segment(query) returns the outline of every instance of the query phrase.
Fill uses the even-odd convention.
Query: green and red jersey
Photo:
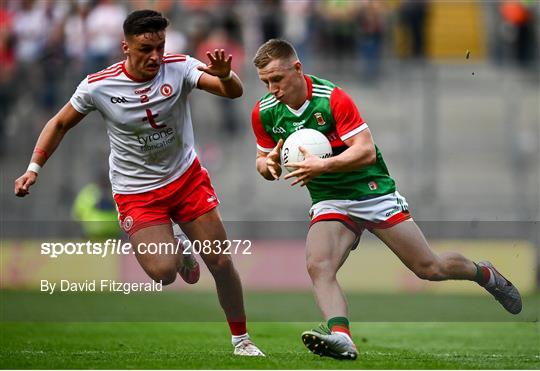
[[[344,141],[366,129],[367,127],[351,97],[341,89],[330,82],[311,75],[304,75],[307,83],[308,91],[308,97],[303,106],[296,110],[278,101],[270,92],[259,100],[252,111],[252,126],[256,137],[258,149],[265,152],[270,152],[280,139],[286,140],[288,136],[297,130],[304,128],[314,129],[324,134],[330,141],[334,157],[348,148]],[[332,199],[361,200],[379,195],[384,195],[395,191],[395,182],[390,176],[379,149],[375,145],[376,153],[376,163],[350,172],[326,173],[319,176],[310,181],[307,186],[313,203]]]

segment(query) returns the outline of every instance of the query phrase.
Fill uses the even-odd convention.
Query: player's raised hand
[[[266,164],[270,173],[274,178],[275,180],[279,179],[282,172],[282,169],[280,165],[280,155],[281,149],[283,145],[283,139],[279,139],[278,143],[266,157]]]
[[[289,179],[293,177],[297,177],[291,184],[291,187],[301,182],[301,187],[305,186],[314,178],[320,175],[325,172],[326,168],[324,159],[322,159],[319,157],[311,154],[308,150],[301,146],[300,145],[299,149],[304,156],[304,160],[300,162],[293,162],[287,163],[286,167],[296,169],[285,176],[284,179]]]
[[[14,192],[17,197],[23,197],[29,194],[29,188],[35,183],[37,178],[37,174],[35,172],[31,171],[26,171],[26,173],[24,174],[15,181],[15,185]]]
[[[202,71],[214,76],[224,79],[230,76],[231,70],[232,55],[229,54],[226,58],[224,49],[215,49],[213,53],[207,50],[206,56],[207,54],[210,63],[206,66],[198,66],[197,68]]]

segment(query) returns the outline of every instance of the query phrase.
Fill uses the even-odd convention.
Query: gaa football
[[[290,135],[285,141],[282,147],[281,154],[281,163],[286,167],[289,172],[295,170],[286,166],[288,162],[299,162],[304,160],[304,156],[299,149],[300,145],[308,151],[308,152],[321,158],[328,158],[332,156],[332,150],[330,142],[325,135],[318,131],[313,129],[304,128],[297,131]]]

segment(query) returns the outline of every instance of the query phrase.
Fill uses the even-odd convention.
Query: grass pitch
[[[2,368],[64,369],[69,368],[90,369],[538,369],[540,364],[539,348],[539,327],[537,323],[353,323],[353,330],[361,356],[355,361],[340,361],[316,356],[308,352],[301,343],[300,333],[312,325],[305,323],[250,323],[250,331],[255,341],[268,355],[264,358],[233,357],[226,323],[52,323],[13,323],[0,325],[2,334],[0,356]]]
[[[50,295],[32,292],[0,291],[0,368],[5,369],[291,369],[540,369],[540,326],[538,322],[539,294],[524,297],[524,312],[518,316],[510,316],[489,296],[453,296],[401,294],[349,294],[352,320],[362,320],[352,324],[353,336],[361,354],[356,361],[341,361],[315,356],[305,349],[300,338],[301,332],[316,326],[320,316],[310,293],[245,293],[250,333],[258,346],[267,354],[266,358],[233,357],[230,335],[214,293],[186,292],[169,292],[158,295]]]

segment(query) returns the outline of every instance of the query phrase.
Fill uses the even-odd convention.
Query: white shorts
[[[383,229],[391,227],[404,221],[411,217],[406,199],[396,191],[395,192],[377,197],[361,201],[353,200],[327,200],[321,201],[313,205],[310,210],[311,221],[311,225],[321,221],[325,221],[332,220],[341,222],[359,236],[366,227],[368,230],[375,229]]]

